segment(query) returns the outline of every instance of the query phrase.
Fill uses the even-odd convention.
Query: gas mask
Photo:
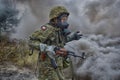
[[[64,22],[59,21],[57,24],[57,28],[58,27],[62,29],[64,29],[68,28],[69,25],[66,21]]]
[[[56,26],[62,29],[67,29],[69,25],[67,22],[67,20],[62,21],[60,20],[64,17],[67,17],[66,14],[64,14],[58,17],[58,21]]]

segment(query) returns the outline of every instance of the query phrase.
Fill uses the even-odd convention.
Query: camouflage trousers
[[[39,78],[38,76],[39,80],[65,80],[62,72],[62,68],[58,66],[57,70],[56,68],[55,70],[51,65],[50,59],[48,58],[44,61],[40,61],[39,66]],[[59,61],[58,63],[60,63]]]

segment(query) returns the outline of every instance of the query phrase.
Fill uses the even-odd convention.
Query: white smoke
[[[72,25],[77,26],[77,30],[79,29],[84,33],[101,34],[103,34],[109,36],[120,36],[120,30],[119,32],[120,25],[119,27],[120,17],[119,19],[120,15],[120,0],[83,0],[85,1],[81,0],[77,0],[75,1],[71,1],[71,3],[69,2],[67,6],[69,9],[72,15],[70,15],[71,17],[71,21],[69,22],[72,22]]]
[[[19,32],[15,34],[17,38],[26,38],[33,32],[42,25],[43,25],[49,21],[49,15],[48,17],[51,8],[54,6],[61,5],[66,7],[70,13],[69,20],[70,25],[70,29],[75,30],[73,31],[78,30],[82,31],[82,33],[100,34],[112,37],[115,36],[120,36],[120,30],[119,32],[120,25],[119,27],[120,17],[120,0],[83,0],[74,0],[76,1],[70,0],[63,0],[65,1],[57,0],[51,0],[53,1],[45,0],[25,0],[26,1],[20,0],[14,0],[17,2],[15,3],[22,2],[21,7],[25,8],[25,15],[21,22],[20,26],[21,28],[16,30]]]
[[[120,0],[74,0],[76,1],[70,0],[63,0],[65,1],[57,0],[53,0],[51,1],[47,0],[41,1],[43,0],[31,0],[26,4],[28,4],[28,8],[26,11],[25,15],[27,15],[23,18],[23,22],[21,22],[21,28],[17,31],[21,31],[20,36],[26,35],[27,38],[29,32],[29,35],[31,31],[31,34],[34,30],[38,28],[45,23],[48,22],[48,17],[50,9],[54,6],[58,5],[62,5],[66,7],[69,10],[70,14],[69,22],[70,24],[70,29],[75,30],[79,30],[83,32],[85,36],[85,33],[90,33],[91,35],[86,36],[88,37],[84,37],[78,41],[73,41],[69,43],[66,45],[68,49],[73,51],[77,54],[79,55],[79,53],[84,52],[86,53],[86,60],[82,61],[78,58],[73,58],[72,56],[72,59],[74,67],[75,80],[118,80],[120,79],[119,75],[120,77],[120,45],[119,47],[120,41],[120,37],[119,39],[120,33],[119,28],[120,28],[119,24],[120,20]],[[100,34],[101,35],[96,35],[96,34]],[[114,37],[117,36],[119,37]]]
[[[70,25],[70,29],[74,30],[72,31],[78,30],[82,31],[83,35],[90,34],[77,41],[73,41],[68,43],[67,42],[66,49],[74,51],[76,54],[81,55],[78,53],[85,52],[86,54],[87,59],[82,61],[78,58],[71,57],[74,65],[74,72],[76,80],[120,80],[120,29],[119,31],[120,25],[120,0],[72,0],[63,0],[65,1],[57,0],[31,0],[15,0],[17,1],[21,1],[21,7],[26,10],[24,10],[24,16],[18,28],[17,29],[17,33],[13,35],[13,37],[22,38],[28,38],[29,35],[42,25],[49,21],[48,15],[50,10],[53,6],[62,5],[66,7],[70,13],[69,21]]]
[[[65,46],[68,50],[73,51],[77,54],[75,55],[81,55],[81,52],[85,52],[86,54],[86,58],[85,60],[81,60],[78,58],[71,57],[71,58],[73,62],[75,78],[75,80],[119,80],[120,78],[120,44],[119,46],[120,42],[120,38],[118,39],[119,38],[114,39],[110,38],[104,38],[104,37],[100,35],[96,36],[98,35],[91,35],[86,37],[85,37],[77,41],[70,42]]]
[[[17,29],[16,30],[17,33],[13,34],[12,37],[13,38],[23,39],[27,39],[29,35],[33,32],[38,22],[38,21],[35,16],[31,13],[31,9],[29,8],[28,3],[22,3],[24,4],[19,3],[19,6],[21,7],[18,7],[19,9],[22,13],[22,18],[20,23],[19,24]],[[18,4],[18,3],[17,2],[17,4]]]

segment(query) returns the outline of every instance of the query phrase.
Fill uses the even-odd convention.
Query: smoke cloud
[[[79,40],[80,41],[75,41],[67,43],[68,44],[64,47],[71,51],[73,51],[77,54],[75,55],[81,55],[81,52],[85,52],[86,54],[86,59],[82,60],[78,59],[80,58],[71,57],[72,61],[73,61],[74,73],[75,80],[119,80],[120,78],[120,45],[117,44],[120,44],[120,38],[114,38],[116,39],[109,38],[105,38],[101,35],[92,35],[85,37]]]
[[[19,31],[21,30],[21,36],[25,35],[25,33],[29,33],[29,34],[42,25],[47,22],[48,22],[48,16],[50,9],[54,6],[58,5],[62,5],[66,7],[70,13],[69,21],[70,25],[70,29],[74,30],[72,31],[78,30],[82,31],[83,34],[92,34],[85,37],[84,37],[78,41],[74,41],[67,44],[66,47],[70,50],[74,51],[76,54],[81,55],[78,53],[84,52],[86,53],[86,57],[88,57],[84,60],[83,61],[77,58],[71,58],[74,63],[73,62],[74,68],[75,80],[119,80],[120,78],[120,45],[119,47],[120,41],[120,37],[119,39],[120,33],[119,29],[120,27],[120,9],[120,0],[75,0],[77,1],[69,0],[65,0],[61,2],[61,0],[53,0],[51,1],[47,0],[41,1],[43,0],[31,0],[27,2],[27,7],[25,15],[26,15],[23,19],[23,23],[21,20],[21,29],[18,30]],[[110,37],[115,37],[113,38],[108,38]]]
[[[120,25],[120,0],[71,0],[63,0],[65,1],[57,0],[30,0],[15,0],[17,5],[16,6],[19,10],[21,13],[22,19],[17,29],[17,33],[12,36],[13,38],[17,38],[24,39],[29,37],[29,35],[42,25],[49,21],[49,17],[48,16],[51,8],[54,6],[62,5],[66,7],[70,13],[69,20],[70,25],[70,29],[74,31],[79,30],[84,34],[83,38],[77,41],[74,41],[67,43],[66,48],[73,51],[77,54],[80,55],[81,51],[86,53],[86,58],[85,60],[81,60],[78,58],[71,57],[73,58],[71,58],[74,63],[73,62],[74,68],[75,80],[119,80],[120,78],[120,29],[119,31]],[[3,7],[1,3],[0,7]]]
[[[51,1],[47,0],[41,1],[43,0],[24,0],[26,1],[20,0],[16,0],[16,3],[21,2],[21,7],[25,9],[24,16],[21,21],[20,25],[18,26],[22,27],[16,30],[19,32],[13,35],[20,38],[26,38],[33,32],[42,25],[43,25],[49,21],[49,17],[48,17],[50,10],[53,6],[56,6],[61,5],[66,7],[70,13],[69,20],[68,22],[70,23],[70,29],[74,31],[79,30],[83,33],[86,34],[101,34],[107,36],[113,37],[116,36],[120,36],[120,30],[119,32],[120,25],[119,27],[120,23],[119,24],[120,20],[120,1],[118,0],[83,0],[78,0],[74,1],[70,0],[66,0],[62,1],[58,0],[53,0]],[[20,11],[22,11],[21,9]]]

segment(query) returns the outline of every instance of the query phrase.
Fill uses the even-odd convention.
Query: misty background
[[[42,25],[43,25],[49,21],[49,17],[48,16],[51,8],[55,6],[61,5],[66,7],[70,13],[69,19],[68,22],[70,24],[69,28],[73,31],[80,30],[83,34],[83,38],[77,41],[74,41],[67,43],[66,48],[73,51],[77,54],[78,54],[79,56],[82,51],[86,53],[86,57],[88,57],[83,61],[81,63],[81,60],[77,58],[77,59],[73,57],[71,58],[74,63],[73,64],[74,68],[75,80],[120,80],[120,0],[63,0],[65,1],[57,0],[30,0],[4,0],[12,5],[14,5],[15,9],[19,11],[19,14],[16,14],[19,16],[18,20],[20,20],[20,21],[15,29],[16,33],[11,34],[11,38],[24,39],[28,39],[29,35],[37,29]],[[0,0],[0,7],[1,12],[4,11],[4,6],[8,6],[8,4],[2,4],[1,1],[4,1]]]
[[[48,17],[51,8],[55,6],[61,5],[66,7],[70,13],[69,19],[70,29],[74,31],[76,30],[80,30],[82,33],[86,34],[101,34],[107,36],[113,37],[116,36],[120,36],[120,30],[119,32],[120,25],[119,27],[120,17],[120,0],[100,0],[102,1],[96,0],[74,0],[76,1],[70,0],[63,0],[65,1],[57,0],[53,0],[51,1],[47,0],[41,1],[43,0],[4,0],[7,1],[12,2],[12,6],[13,5],[18,9],[20,16],[21,17],[22,17],[21,21],[18,26],[16,30],[16,33],[11,36],[14,38],[18,38],[23,39],[28,38],[28,36],[42,25],[43,25],[49,21],[49,15]],[[4,6],[6,6],[5,4]]]

